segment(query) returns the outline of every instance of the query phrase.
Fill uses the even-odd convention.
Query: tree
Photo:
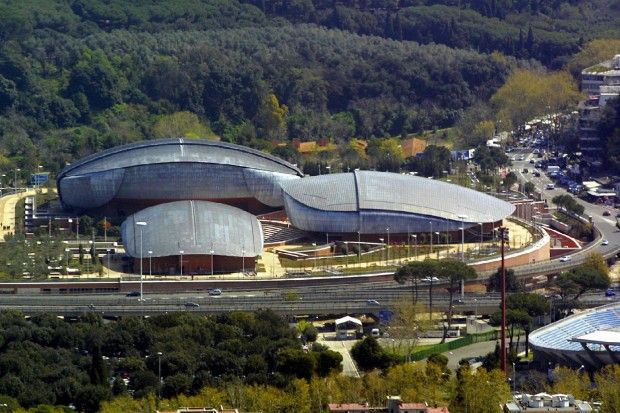
[[[301,378],[310,379],[316,366],[316,361],[312,354],[307,353],[299,349],[281,349],[276,356],[276,370],[286,375]]]
[[[516,182],[517,184],[518,179],[515,173],[511,171],[504,177],[504,184],[505,188],[509,190]]]
[[[163,115],[159,117],[153,126],[152,130],[155,137],[160,138],[188,138],[193,139],[204,138],[213,140],[217,140],[218,138],[206,123],[201,120],[196,114],[186,111],[181,112],[177,112],[167,115]]]
[[[270,93],[265,98],[256,117],[256,123],[258,127],[259,134],[266,139],[276,139],[284,137],[286,133],[286,118],[288,114],[288,107],[279,103],[278,99],[274,93]]]
[[[590,40],[578,53],[576,53],[571,57],[566,66],[570,73],[577,79],[580,75],[582,70],[589,67],[608,60],[616,54],[617,54],[620,49],[620,39],[615,38],[599,39]]]
[[[513,269],[506,269],[506,292],[521,292],[524,288],[521,282],[516,276]],[[500,292],[501,288],[501,268],[498,268],[498,270],[490,276],[487,285],[487,292]]]
[[[491,97],[491,103],[495,110],[498,119],[507,119],[514,129],[521,127],[526,121],[545,114],[558,112],[565,109],[574,107],[581,97],[575,82],[567,72],[539,73],[528,70],[517,70],[507,79],[505,84]]]
[[[618,391],[618,385],[620,382],[620,366],[617,364],[612,364],[604,367],[594,375],[594,382],[596,383],[594,399],[601,402],[601,413],[611,413],[620,411],[620,395]]]
[[[405,353],[409,356],[417,345],[423,332],[428,330],[431,326],[428,320],[422,317],[424,310],[423,306],[417,304],[413,304],[403,299],[398,301],[393,307],[394,313],[390,321],[389,328],[390,336],[398,340],[400,346],[405,346]]]
[[[367,337],[362,340],[354,344],[351,350],[351,354],[359,368],[365,371],[370,371],[377,368],[382,369],[389,367],[391,363],[389,355],[385,351],[379,344],[374,337]]]
[[[412,289],[412,302],[415,306],[418,300],[418,283],[422,278],[427,276],[427,271],[431,269],[432,264],[431,261],[422,261],[424,262],[414,261],[415,262],[410,262],[400,267],[394,274],[394,280],[400,284],[405,284],[406,282],[411,281]]]
[[[536,189],[535,184],[529,181],[527,182],[525,182],[523,186],[523,192],[526,194],[530,194],[534,193]]]
[[[507,304],[507,309],[511,309],[524,311],[529,317],[522,316],[518,321],[525,332],[525,348],[526,358],[529,354],[529,334],[531,330],[533,318],[539,317],[545,314],[549,308],[548,300],[543,295],[532,293],[516,293],[508,296],[506,306]]]
[[[443,146],[429,145],[425,149],[421,156],[417,156],[407,159],[407,168],[412,171],[416,171],[420,176],[431,177],[440,177],[444,175],[444,171],[449,171],[450,169],[451,155],[449,149]]]
[[[438,278],[448,279],[449,306],[448,313],[448,319],[447,326],[444,327],[442,342],[444,342],[447,336],[447,332],[450,328],[452,323],[453,305],[454,292],[457,291],[460,285],[468,280],[475,279],[477,276],[476,271],[465,263],[460,261],[452,260],[444,260],[436,262],[439,267]]]
[[[325,377],[329,375],[333,372],[342,372],[342,364],[343,358],[341,354],[335,351],[329,350],[325,350],[320,352],[316,353],[316,372],[320,377]]]
[[[367,152],[372,163],[378,171],[387,171],[398,172],[404,160],[404,155],[403,150],[398,139],[394,138],[387,138],[385,139],[373,139],[369,142]]]

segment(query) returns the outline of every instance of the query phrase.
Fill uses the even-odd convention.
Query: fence
[[[476,343],[486,341],[497,340],[499,335],[498,331],[493,330],[488,332],[477,334],[472,334],[449,342],[441,343],[436,345],[411,354],[410,359],[412,361],[419,361],[428,358],[431,354],[438,353],[442,353]]]

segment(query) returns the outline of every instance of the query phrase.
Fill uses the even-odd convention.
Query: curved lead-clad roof
[[[286,183],[283,187],[284,192],[298,202],[312,209],[335,212],[376,211],[384,211],[414,214],[470,223],[498,221],[513,213],[515,207],[509,203],[483,193],[456,185],[431,179],[385,172],[363,171],[356,171],[351,173],[331,174],[304,178]]]
[[[144,141],[116,147],[88,156],[65,167],[57,178],[57,182],[67,176],[88,174],[148,164],[157,164],[181,162],[210,163],[235,166],[302,176],[302,172],[296,167],[281,159],[254,149],[223,142],[200,139],[191,139],[178,138],[158,140]]]
[[[223,204],[205,201],[177,201],[147,208],[128,217],[121,226],[121,232],[127,255],[140,258],[140,230],[142,230],[142,257],[148,257],[148,250],[152,251],[152,257],[174,256],[179,255],[181,250],[186,255],[210,255],[212,250],[214,255],[238,257],[254,257],[261,254],[263,246],[262,227],[255,216],[242,210]],[[136,222],[146,222],[147,226],[138,226]]]

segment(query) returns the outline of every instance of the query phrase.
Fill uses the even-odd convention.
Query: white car
[[[571,256],[567,256],[569,255],[565,256],[564,256],[560,258],[560,262],[568,262],[572,260]]]
[[[421,279],[422,282],[438,282],[439,280],[439,278],[437,277],[426,277]]]
[[[604,244],[604,246],[609,244],[609,241],[607,239],[603,239],[601,243],[603,246]]]

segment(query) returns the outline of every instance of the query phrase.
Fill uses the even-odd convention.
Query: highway
[[[7,309],[19,310],[28,315],[48,313],[66,316],[76,316],[85,312],[95,312],[111,317],[130,315],[151,315],[179,311],[186,311],[200,313],[217,313],[233,311],[251,311],[261,309],[269,309],[282,314],[336,314],[375,313],[391,307],[400,302],[408,302],[413,299],[410,286],[387,287],[369,286],[360,286],[356,289],[320,288],[306,287],[295,290],[293,295],[291,290],[251,291],[226,291],[220,296],[210,296],[204,292],[169,294],[147,294],[141,302],[138,297],[127,297],[121,294],[75,295],[10,295],[2,296],[0,302],[0,310]],[[458,302],[456,295],[453,304],[456,313],[470,312],[478,314],[491,314],[499,308],[499,294],[469,293],[463,302]],[[447,311],[449,307],[449,296],[444,289],[437,287],[433,293],[433,310],[439,312]],[[585,306],[592,306],[606,304],[612,300],[600,293],[584,295],[582,301]],[[419,303],[424,306],[428,306],[428,289],[424,285],[419,292]]]

